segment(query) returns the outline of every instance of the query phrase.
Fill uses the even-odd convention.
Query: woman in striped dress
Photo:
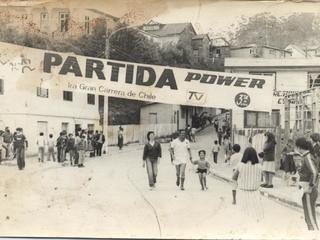
[[[256,150],[252,146],[245,149],[243,154],[242,159],[234,173],[233,179],[237,179],[238,187],[237,191],[238,201],[242,211],[246,214],[250,216],[255,220],[261,220],[264,216],[264,212],[262,206],[261,200],[261,196],[258,190],[260,186],[261,174],[261,166],[260,166]]]

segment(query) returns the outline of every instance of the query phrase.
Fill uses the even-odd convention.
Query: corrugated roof
[[[199,34],[195,36],[191,39],[202,39],[207,37],[208,38],[209,38],[207,34]]]
[[[148,33],[150,33],[157,36],[162,37],[173,35],[176,35],[182,33],[187,27],[191,25],[192,28],[194,32],[195,32],[191,24],[192,23],[173,23],[171,24],[160,24],[160,29],[156,30],[144,30],[142,25],[142,30]],[[148,25],[147,23],[146,25]]]
[[[320,67],[320,64],[319,59],[315,58],[281,58],[277,59],[273,58],[268,59],[266,58],[225,58],[225,66],[226,68],[235,67],[269,67],[277,68],[286,67]]]
[[[104,16],[107,17],[111,18],[116,21],[120,19],[119,18],[111,15],[109,14],[96,9],[88,9],[88,10]]]
[[[276,47],[271,46],[267,45],[260,45],[260,46],[256,44],[248,44],[248,45],[235,47],[231,47],[231,50],[241,49],[245,48],[260,47],[272,49],[281,51],[290,52],[290,51]]]

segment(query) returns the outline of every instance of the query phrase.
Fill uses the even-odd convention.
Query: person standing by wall
[[[51,159],[51,155],[52,157],[54,162],[56,161],[55,156],[54,148],[55,144],[55,142],[53,138],[53,134],[49,134],[49,138],[47,142],[48,148],[48,152],[47,161],[50,161]]]
[[[145,146],[143,153],[143,167],[145,167],[146,165],[148,177],[149,182],[150,190],[153,190],[157,181],[158,169],[159,160],[162,156],[161,144],[157,141],[155,141],[155,135],[153,131],[151,131],[147,133],[148,144],[147,142]]]
[[[265,183],[261,185],[261,187],[268,188],[273,188],[273,184],[272,180],[275,173],[275,147],[276,143],[274,134],[269,132],[268,132],[264,134],[265,138],[265,141],[263,149],[263,155],[262,153],[263,158],[262,167],[263,172],[265,181]]]
[[[225,161],[225,163],[230,164],[231,148],[231,142],[229,138],[227,137],[229,136],[224,136],[223,141],[223,146]]]
[[[304,211],[305,221],[309,230],[319,230],[317,223],[316,216],[315,206],[318,193],[318,173],[314,162],[313,157],[310,152],[312,149],[312,144],[303,137],[297,139],[295,143],[297,152],[299,153],[300,160],[297,165],[297,168],[299,176],[299,189],[303,190],[302,201],[303,209]]]
[[[218,134],[218,140],[220,147],[222,145],[222,141],[223,133],[222,128],[219,128],[218,131],[217,136]]]
[[[40,132],[38,137],[36,143],[38,147],[38,161],[43,163],[44,161],[44,155],[46,142],[44,136],[43,132]]]
[[[105,142],[105,136],[104,136],[102,131],[100,131],[99,135],[98,133],[96,137],[96,141],[97,147],[96,145],[97,151],[97,156],[101,156],[102,154],[102,149],[103,145]]]
[[[16,151],[17,164],[19,169],[19,170],[23,170],[25,167],[25,151],[26,151],[28,147],[28,143],[26,138],[24,134],[23,133],[23,129],[21,128],[17,128],[16,131],[16,133],[13,138],[14,147]]]
[[[61,158],[62,146],[63,136],[63,132],[60,132],[59,137],[58,136],[56,144],[57,150],[57,158],[59,163],[61,162]]]
[[[236,171],[238,166],[242,159],[242,156],[240,152],[241,148],[239,144],[234,144],[232,148],[232,154],[230,158],[230,164],[234,172]],[[233,200],[232,204],[236,204],[236,195],[237,185],[238,185],[236,180],[237,179],[233,180],[233,185],[232,192]]]
[[[69,154],[70,160],[70,165],[72,166],[74,164],[75,152],[75,147],[76,149],[75,142],[75,138],[74,138],[72,133],[71,132],[68,136],[67,143],[66,152],[70,153]]]
[[[284,179],[289,187],[290,183],[291,182],[294,175],[295,173],[296,175],[296,168],[295,163],[293,158],[294,150],[294,142],[292,139],[288,139],[288,141],[286,145],[282,151],[283,159],[282,165],[284,173]]]
[[[119,150],[122,150],[123,145],[124,141],[123,133],[123,129],[120,125],[118,132],[118,144]]]
[[[85,154],[88,147],[87,144],[86,136],[84,135],[82,135],[81,138],[80,142],[79,142],[77,147],[79,154],[79,159],[78,166],[79,168],[84,167],[84,164],[83,164],[85,160]]]
[[[11,147],[12,149],[13,136],[11,132],[10,131],[9,127],[5,127],[5,130],[2,136],[3,136],[3,141],[5,145],[5,158],[8,158],[10,155],[11,150],[12,152]]]
[[[176,169],[176,173],[177,181],[176,179],[176,184],[178,187],[179,185],[181,190],[185,190],[184,186],[185,176],[185,172],[187,161],[188,158],[191,162],[192,161],[192,157],[191,153],[190,144],[188,140],[186,138],[185,130],[180,130],[179,137],[176,139],[172,141],[170,150],[171,150],[172,163],[175,165]]]
[[[74,165],[72,166],[77,166],[79,161],[79,153],[78,146],[81,140],[80,134],[78,133],[76,133],[75,136],[75,150]]]

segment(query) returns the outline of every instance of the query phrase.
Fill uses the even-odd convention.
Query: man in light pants
[[[192,157],[191,152],[189,140],[186,139],[186,137],[185,130],[180,130],[180,132],[179,137],[171,142],[170,150],[172,162],[175,165],[176,169],[176,173],[177,181],[176,179],[176,184],[178,187],[179,185],[181,190],[184,190],[185,172],[188,157],[190,161],[192,161]]]

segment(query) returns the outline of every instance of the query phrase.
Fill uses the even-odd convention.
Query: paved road
[[[25,171],[18,171],[16,166],[9,164],[0,167],[0,235],[7,236],[52,236],[77,237],[81,236],[102,237],[141,237],[148,238],[152,237],[177,238],[251,238],[256,239],[275,238],[315,239],[314,233],[306,232],[302,213],[265,198],[259,203],[265,211],[265,216],[258,224],[240,211],[239,207],[231,204],[231,187],[226,183],[212,177],[208,178],[209,191],[201,191],[197,176],[191,163],[187,168],[186,191],[180,191],[175,185],[175,171],[169,160],[168,145],[163,145],[164,156],[159,166],[159,175],[157,189],[151,192],[148,187],[146,170],[142,168],[141,150],[125,152],[102,158],[91,158],[86,161],[86,168],[62,167],[56,163],[48,162],[41,165],[35,159],[29,159]],[[199,137],[199,143],[192,145],[194,156],[199,148],[211,141],[211,135],[205,132]]]

